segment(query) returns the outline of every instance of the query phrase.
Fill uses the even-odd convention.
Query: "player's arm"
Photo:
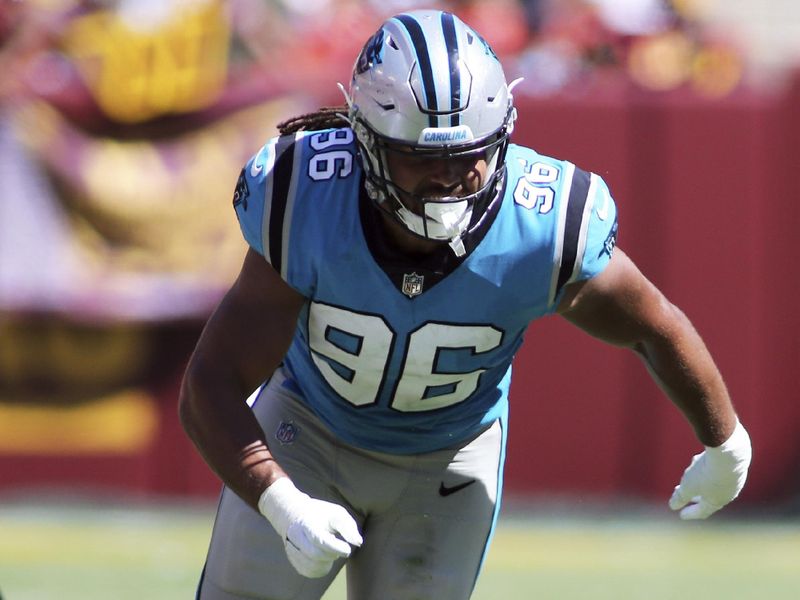
[[[237,279],[207,323],[188,365],[180,394],[180,416],[183,427],[206,461],[231,490],[266,517],[282,538],[290,562],[299,573],[308,577],[321,577],[329,572],[335,560],[350,555],[352,545],[360,545],[362,540],[355,520],[342,506],[313,498],[297,489],[270,453],[266,437],[245,399],[278,367],[290,345],[299,313],[306,299],[284,282],[262,256],[250,248]]]
[[[750,443],[746,432],[739,422],[721,375],[703,341],[686,316],[675,306],[645,277],[622,251],[617,248],[607,267],[596,277],[569,285],[558,306],[558,312],[569,321],[590,334],[604,341],[633,350],[642,358],[654,379],[690,422],[698,439],[706,446],[706,452],[698,456],[687,471],[671,502],[672,508],[682,508],[696,496],[705,496],[702,505],[682,514],[685,518],[704,517],[736,497],[743,486],[750,460]]]
[[[606,342],[632,349],[643,359],[659,385],[684,414],[692,425],[699,440],[707,446],[717,446],[729,437],[736,425],[736,416],[721,376],[702,340],[685,315],[675,306],[647,279],[618,247],[607,267],[597,277],[568,286],[558,306],[559,314],[586,332]]]
[[[179,404],[181,421],[185,430],[208,464],[227,485],[255,509],[260,496],[266,487],[284,474],[272,458],[263,432],[245,400],[279,365],[289,347],[304,297],[288,286],[262,256],[249,249],[238,277],[208,321],[188,365],[181,390]]]

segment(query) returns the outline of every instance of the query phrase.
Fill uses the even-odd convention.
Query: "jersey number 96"
[[[326,381],[339,396],[357,407],[376,403],[382,388],[386,383],[391,357],[397,346],[397,336],[382,317],[354,312],[333,306],[315,302],[310,306],[308,332],[312,358]],[[471,358],[501,346],[503,334],[493,326],[449,324],[428,322],[409,334],[405,344],[405,354],[390,402],[391,408],[403,412],[416,412],[443,408],[466,400],[478,388],[480,377],[487,369],[480,368],[465,372],[452,372],[439,366],[443,363],[443,355],[449,351],[467,353]]]

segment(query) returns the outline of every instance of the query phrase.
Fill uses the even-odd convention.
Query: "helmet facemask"
[[[366,177],[367,194],[376,204],[416,236],[435,241],[448,241],[457,256],[464,253],[461,237],[476,228],[480,223],[486,210],[498,193],[505,176],[505,157],[510,131],[513,127],[514,109],[510,107],[507,125],[485,138],[458,145],[436,146],[413,144],[379,135],[358,114],[357,110],[350,110],[350,120],[358,141]],[[453,167],[461,176],[460,185],[456,185],[457,193],[449,195],[446,190],[433,194],[420,190],[407,190],[397,183],[391,173],[389,154],[412,157],[414,161],[439,160],[455,161],[463,164],[464,168]],[[463,193],[471,188],[466,180],[470,173],[469,165],[482,160],[486,165],[485,175],[473,174],[482,177],[477,190]]]

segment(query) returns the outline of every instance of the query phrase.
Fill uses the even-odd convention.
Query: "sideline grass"
[[[576,600],[665,600],[695,598],[706,600],[794,600],[800,596],[800,521],[771,522],[719,520],[691,524],[637,516],[631,519],[603,516],[571,516],[523,518],[516,514],[502,518],[473,600]],[[204,560],[213,514],[213,506],[184,508],[120,507],[85,504],[58,504],[0,503],[0,588],[3,600],[142,599],[165,599],[193,598],[195,584]],[[339,577],[324,600],[345,600],[343,581]]]

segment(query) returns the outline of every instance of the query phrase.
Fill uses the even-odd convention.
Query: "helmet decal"
[[[498,57],[489,43],[479,34],[477,34],[479,39],[482,44],[487,55],[488,55],[499,61]]]
[[[355,68],[355,74],[362,74],[371,69],[374,65],[382,63],[382,53],[384,38],[384,31],[381,27],[366,43],[358,57]]]

